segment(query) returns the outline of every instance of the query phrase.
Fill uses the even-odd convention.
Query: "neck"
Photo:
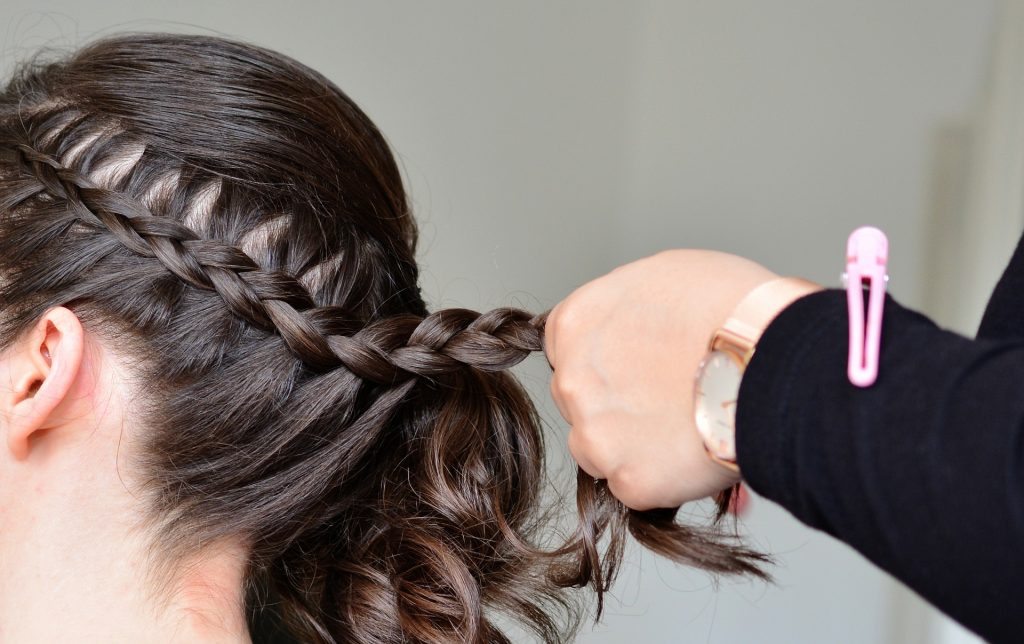
[[[243,588],[244,550],[228,547],[207,550],[204,555],[180,567],[181,574],[167,585],[167,593],[158,598],[149,590],[146,553],[150,545],[128,519],[137,515],[137,501],[122,488],[117,496],[107,487],[101,492],[96,481],[79,481],[77,485],[53,485],[54,481],[37,483],[30,513],[17,512],[18,521],[4,520],[0,537],[0,642],[103,642],[248,644],[250,640],[245,618]]]

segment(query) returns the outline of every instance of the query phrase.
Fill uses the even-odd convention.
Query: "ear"
[[[30,331],[9,350],[11,390],[4,392],[2,404],[8,420],[7,435],[8,447],[15,458],[22,460],[28,457],[30,439],[36,432],[49,428],[55,419],[54,412],[68,397],[79,375],[84,345],[84,333],[78,317],[64,306],[48,309]]]

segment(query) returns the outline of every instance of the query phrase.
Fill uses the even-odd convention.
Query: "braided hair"
[[[459,308],[428,312],[418,286],[415,227],[392,152],[375,126],[341,90],[316,72],[274,51],[206,36],[131,34],[100,40],[52,63],[38,59],[21,67],[0,94],[0,347],[7,347],[51,306],[69,306],[95,336],[118,344],[140,389],[136,435],[132,435],[133,473],[141,482],[155,570],[166,573],[208,544],[241,537],[250,549],[246,573],[247,604],[253,620],[270,604],[290,635],[305,642],[509,642],[486,611],[507,612],[548,643],[570,639],[580,614],[561,588],[592,584],[600,596],[614,577],[627,528],[644,544],[674,559],[714,571],[758,574],[762,556],[726,542],[719,534],[677,525],[672,511],[629,512],[580,470],[577,501],[582,520],[575,536],[551,552],[535,545],[547,517],[539,509],[545,449],[536,410],[508,369],[542,348],[544,317],[508,307],[482,313]],[[608,532],[611,546],[602,555],[596,544]]]

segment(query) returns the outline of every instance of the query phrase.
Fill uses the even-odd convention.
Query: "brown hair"
[[[600,596],[614,577],[627,529],[643,544],[673,559],[716,572],[759,573],[760,555],[741,548],[715,528],[689,528],[674,522],[675,511],[627,512],[601,484],[580,473],[577,499],[581,527],[564,546],[546,552],[535,542],[547,519],[539,508],[545,449],[535,408],[508,369],[542,346],[543,317],[508,308],[481,313],[459,309],[429,312],[419,292],[415,255],[417,232],[393,155],[373,123],[340,89],[316,72],[282,55],[239,42],[200,36],[133,34],[100,40],[58,61],[23,64],[0,95],[0,347],[7,347],[51,306],[72,307],[92,334],[117,341],[145,392],[134,452],[159,571],[224,538],[240,538],[251,548],[245,579],[251,619],[271,605],[291,636],[306,642],[508,642],[486,611],[497,610],[516,616],[545,642],[569,639],[579,615],[560,587],[592,585]]]

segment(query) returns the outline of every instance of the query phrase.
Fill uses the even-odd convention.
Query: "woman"
[[[55,62],[35,61],[16,73],[0,96],[0,419],[7,449],[1,450],[0,633],[4,642],[245,642],[258,615],[279,614],[289,638],[305,642],[509,642],[490,616],[496,610],[517,618],[545,642],[570,639],[579,614],[560,589],[590,583],[601,594],[613,576],[627,526],[644,543],[669,556],[713,571],[760,574],[761,555],[745,550],[711,528],[687,528],[673,523],[673,511],[628,512],[587,475],[579,479],[580,530],[565,545],[547,553],[536,546],[544,445],[532,403],[506,370],[542,346],[543,318],[513,309],[428,311],[417,286],[416,230],[393,157],[380,133],[356,105],[326,78],[288,58],[253,46],[210,37],[146,34],[103,39]],[[595,544],[610,530],[610,551],[603,556]]]

